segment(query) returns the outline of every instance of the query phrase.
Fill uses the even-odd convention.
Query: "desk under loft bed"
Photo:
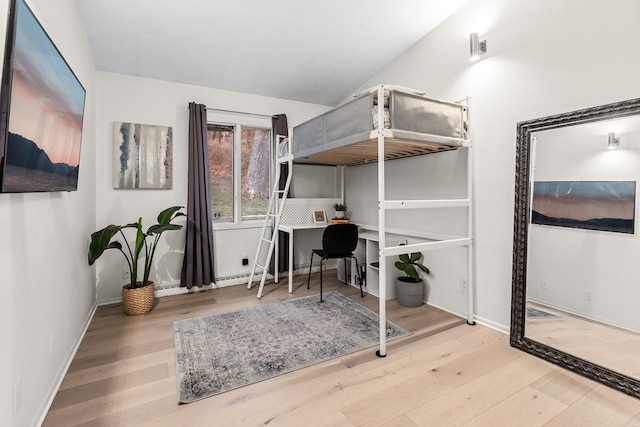
[[[426,97],[424,93],[411,89],[380,85],[355,96],[353,100],[293,128],[290,136],[278,145],[278,163],[347,166],[378,162],[378,225],[379,259],[411,252],[419,252],[454,247],[467,247],[468,269],[468,314],[467,323],[474,324],[473,307],[473,267],[472,238],[473,234],[472,207],[472,169],[471,144],[467,137],[467,106],[457,103],[447,102]],[[467,149],[467,197],[463,199],[429,200],[387,200],[385,196],[385,160],[430,154],[457,149]],[[386,246],[386,210],[405,209],[448,208],[453,207],[467,208],[467,236],[444,236],[435,234],[427,242],[397,246]],[[386,262],[379,262],[379,294],[380,346],[377,354],[382,357],[386,356]]]

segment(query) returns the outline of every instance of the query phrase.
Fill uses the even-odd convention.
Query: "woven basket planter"
[[[122,287],[122,301],[124,306],[124,310],[127,315],[137,315],[144,314],[152,310],[155,300],[155,293],[154,282],[150,282],[147,286],[131,289],[129,284]]]

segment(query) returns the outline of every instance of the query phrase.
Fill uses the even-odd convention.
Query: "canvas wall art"
[[[537,224],[586,229],[633,234],[635,227],[635,209],[636,187],[635,181],[543,181],[534,183],[532,205],[531,222]]]
[[[12,3],[8,27],[0,106],[0,160],[1,192],[76,191],[78,183],[81,141],[82,137],[85,91],[82,85],[31,10],[23,0]]]
[[[172,189],[172,128],[167,126],[160,126],[119,122],[114,122],[114,189]]]

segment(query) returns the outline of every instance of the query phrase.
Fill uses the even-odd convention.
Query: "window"
[[[271,151],[271,129],[252,125],[234,124],[213,124],[208,124],[208,138],[210,181],[213,219],[215,223],[236,223],[264,218],[268,207],[270,191]]]

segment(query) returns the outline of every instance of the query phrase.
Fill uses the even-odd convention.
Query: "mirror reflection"
[[[640,239],[638,231],[638,192],[637,183],[640,178],[640,115],[580,124],[535,132],[531,135],[530,156],[529,218],[527,248],[525,337],[631,377],[640,379],[640,320],[638,305],[640,298]]]

